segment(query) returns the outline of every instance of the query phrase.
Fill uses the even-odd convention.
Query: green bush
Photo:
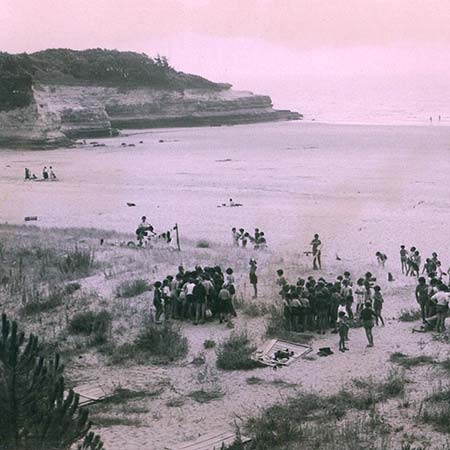
[[[188,351],[188,339],[182,335],[179,330],[169,323],[158,325],[151,323],[145,325],[140,333],[134,342],[124,344],[114,349],[111,355],[111,364],[122,364],[131,359],[138,363],[148,363],[150,358],[154,362],[164,364],[184,357]]]
[[[126,281],[120,284],[116,289],[116,295],[119,297],[130,298],[141,294],[145,292],[150,290],[151,288],[147,281],[140,279],[130,281]]]
[[[97,313],[92,311],[82,312],[75,315],[71,320],[69,324],[69,332],[73,334],[83,334],[87,336],[92,336],[91,344],[96,345],[101,345],[107,342],[110,329],[111,328],[112,318],[109,312],[103,310]]]
[[[217,366],[224,370],[251,370],[262,366],[261,363],[251,358],[252,354],[256,350],[256,346],[252,345],[246,333],[233,333],[228,340],[221,343],[217,351]]]

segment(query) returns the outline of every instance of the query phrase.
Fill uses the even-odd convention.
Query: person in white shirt
[[[436,304],[436,311],[437,317],[436,332],[443,332],[445,329],[445,321],[447,314],[448,310],[449,298],[449,293],[443,290],[440,290],[431,297],[431,301]]]

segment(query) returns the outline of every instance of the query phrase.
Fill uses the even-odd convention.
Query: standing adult
[[[321,269],[321,248],[322,244],[319,238],[319,234],[315,234],[313,239],[310,244],[312,246],[313,264],[313,270],[316,270]]]
[[[257,261],[253,258],[251,258],[249,262],[250,267],[249,271],[249,275],[250,283],[253,286],[254,292],[253,298],[256,299],[257,297],[257,287],[258,279],[256,274],[257,268]]]
[[[47,168],[46,165],[43,169],[43,178],[44,180],[48,180],[49,177]]]
[[[361,319],[365,330],[368,341],[368,347],[372,347],[374,346],[372,330],[374,326],[374,319],[376,319],[376,314],[373,310],[370,302],[366,302],[364,307],[360,314]]]

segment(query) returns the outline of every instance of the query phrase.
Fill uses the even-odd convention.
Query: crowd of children
[[[162,281],[154,282],[153,299],[153,304],[155,311],[155,323],[161,323],[162,316],[165,321],[172,319],[181,320],[191,320],[195,325],[205,323],[206,319],[212,320],[217,319],[221,323],[225,322],[232,326],[231,317],[236,316],[233,301],[236,291],[233,271],[230,267],[223,272],[220,266],[203,268],[198,266],[193,270],[187,271],[180,265],[175,276],[169,275]]]
[[[248,244],[253,245],[255,250],[262,249],[267,249],[267,243],[264,232],[258,229],[260,228],[255,228],[254,233],[255,234],[251,234],[241,227],[238,231],[234,226],[231,231],[232,231],[232,235],[233,245],[237,247],[247,248]]]
[[[289,331],[303,332],[309,330],[324,334],[329,330],[346,338],[348,334],[348,327],[356,322],[360,322],[365,328],[369,346],[373,347],[372,327],[381,323],[384,327],[384,321],[382,315],[383,304],[384,300],[379,286],[375,284],[376,280],[370,272],[359,278],[354,287],[350,272],[346,272],[332,281],[328,281],[322,277],[316,280],[312,275],[306,279],[299,278],[295,284],[290,284],[284,275],[284,271],[280,268],[277,272],[277,284],[280,289],[279,293],[282,299],[284,307],[284,314]],[[340,344],[340,350],[345,351],[345,339]]]

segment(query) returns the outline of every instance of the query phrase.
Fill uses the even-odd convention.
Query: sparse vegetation
[[[210,248],[211,246],[210,242],[204,239],[200,239],[202,240],[197,241],[196,247],[199,248]]]
[[[261,363],[251,358],[252,354],[256,350],[256,346],[252,345],[247,334],[245,333],[233,333],[230,338],[219,345],[217,352],[217,366],[224,370],[249,370],[262,367]]]
[[[439,431],[446,433],[450,433],[450,386],[446,386],[438,389],[431,395],[426,398],[425,401],[421,406],[419,414],[420,419],[424,422],[432,425]]]
[[[204,341],[203,346],[206,349],[210,349],[216,347],[216,342],[213,340],[208,339]]]
[[[74,315],[69,324],[69,332],[73,334],[81,334],[92,337],[91,342],[92,345],[102,345],[107,342],[111,327],[112,319],[111,314],[107,311],[105,310],[97,312],[90,311],[78,313]]]
[[[125,344],[114,349],[111,358],[111,364],[120,364],[132,359],[139,363],[148,363],[150,359],[154,362],[164,364],[182,358],[187,354],[188,348],[188,341],[173,324],[167,323],[160,325],[152,323],[144,325],[143,329],[133,343]]]
[[[73,282],[66,285],[65,284],[64,290],[64,294],[69,295],[71,295],[78,290],[81,289],[81,284],[76,282]]]
[[[75,248],[67,250],[65,254],[60,261],[60,271],[70,278],[76,278],[88,276],[91,272],[94,266],[94,254],[91,250],[75,247]]]
[[[31,301],[28,302],[23,306],[22,313],[27,316],[40,314],[46,312],[51,311],[63,305],[64,301],[64,295],[62,290],[56,288],[51,291],[47,297],[41,298],[38,292],[36,292]]]
[[[434,364],[437,362],[431,357],[426,355],[422,355],[415,357],[411,357],[404,354],[400,352],[394,352],[390,357],[390,361],[395,363],[407,369],[421,365],[430,364]]]
[[[143,293],[150,290],[150,286],[148,282],[142,279],[136,279],[138,280],[128,281],[128,280],[123,282],[118,286],[116,290],[116,294],[118,297],[129,298],[134,297]]]
[[[221,390],[217,389],[213,390],[205,390],[201,389],[201,390],[192,391],[192,392],[188,394],[188,397],[199,403],[205,403],[222,398],[223,398],[224,394]]]

